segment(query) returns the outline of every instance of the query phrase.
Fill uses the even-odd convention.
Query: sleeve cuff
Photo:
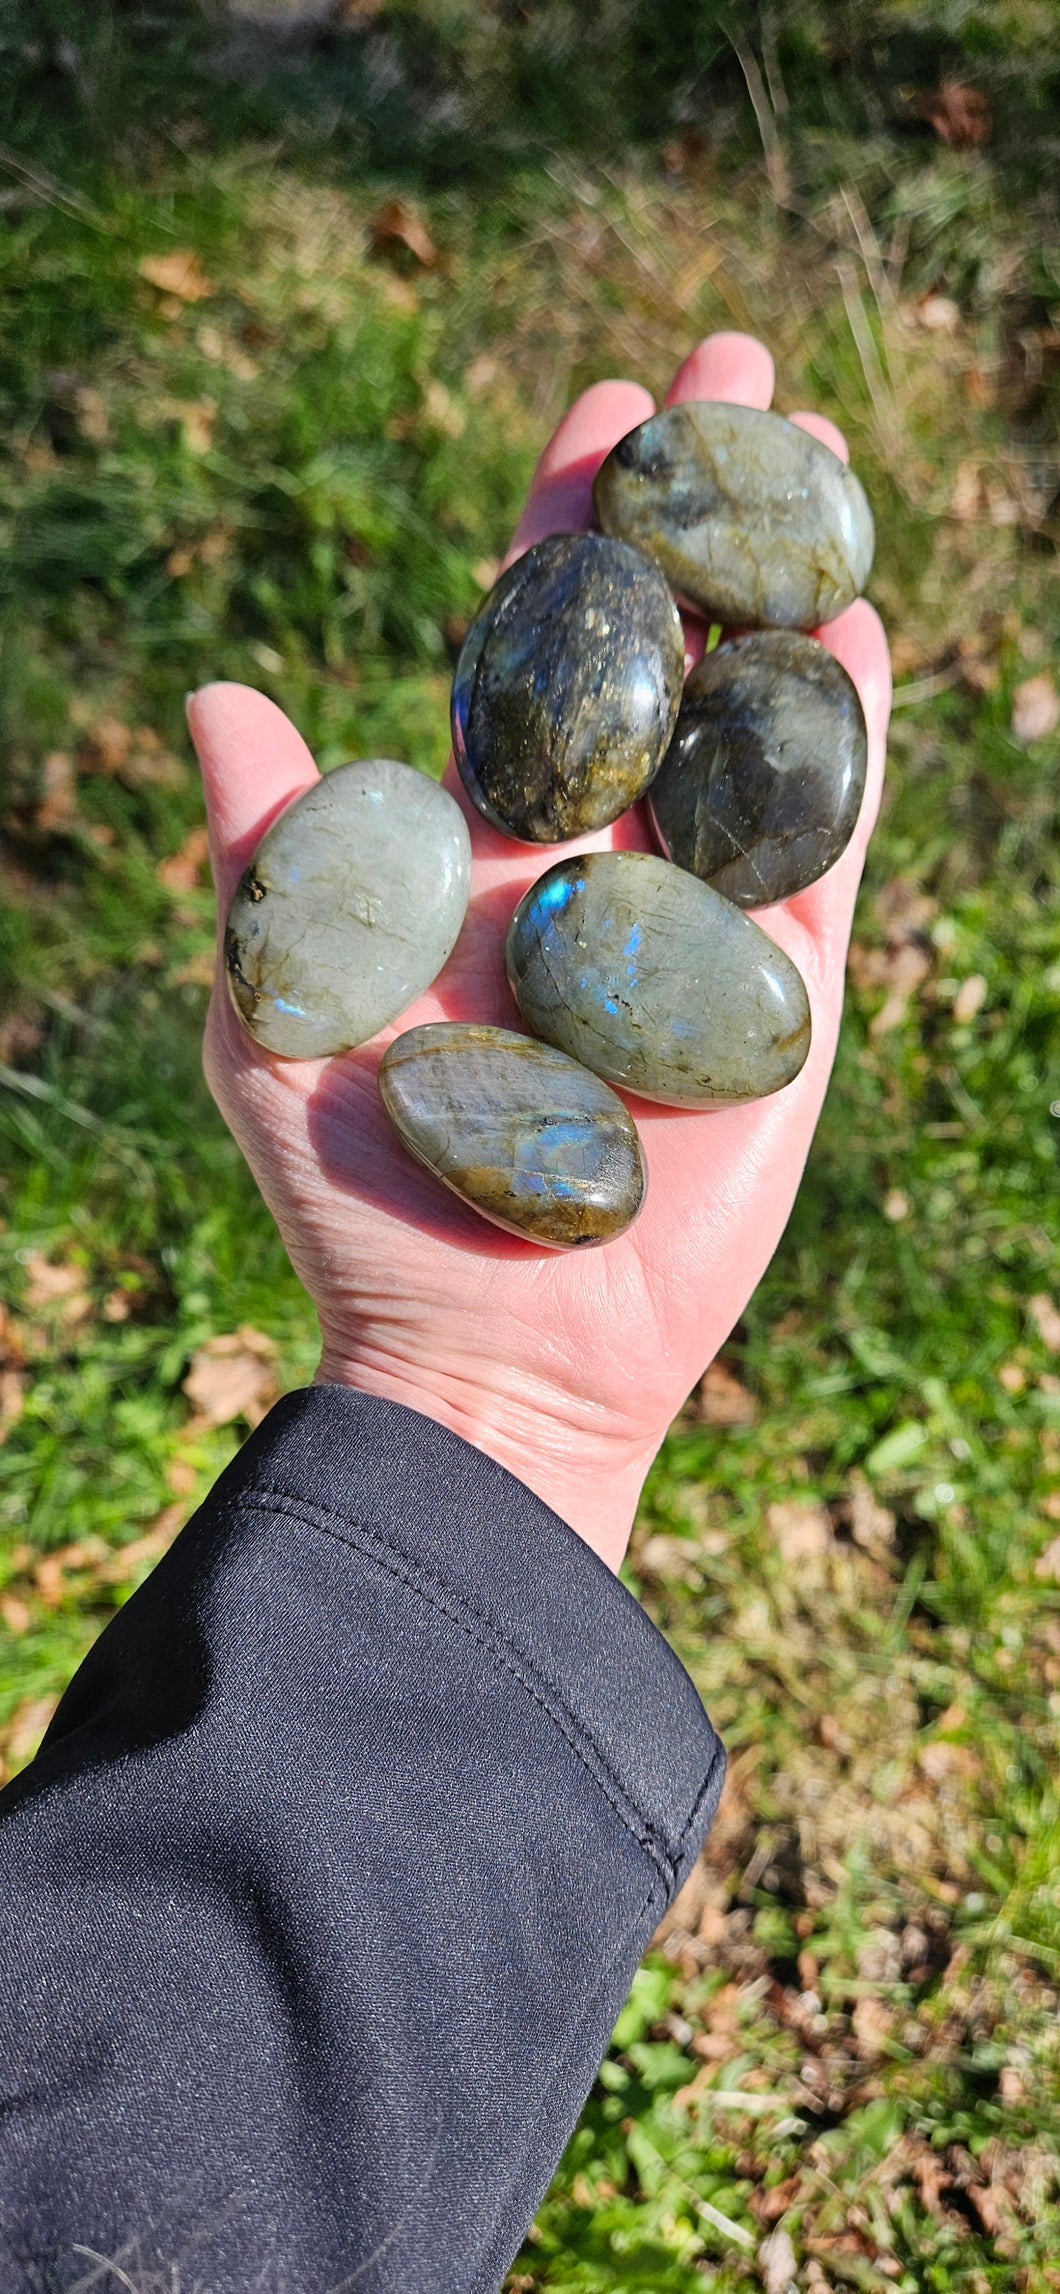
[[[447,1612],[543,1706],[654,1864],[669,1899],[691,1868],[716,1809],[724,1774],[724,1753],[687,1671],[632,1595],[573,1530],[506,1468],[433,1419],[400,1404],[334,1384],[295,1391],[278,1403],[229,1467],[214,1493],[217,1506],[245,1505],[324,1530],[373,1556]]]

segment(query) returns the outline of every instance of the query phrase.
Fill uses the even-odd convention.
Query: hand
[[[876,612],[860,600],[819,633],[858,683],[869,727],[869,778],[858,828],[844,856],[821,881],[763,915],[766,927],[800,967],[812,999],[814,1043],[801,1076],[773,1099],[699,1114],[634,1103],[650,1176],[645,1209],[625,1236],[590,1253],[548,1254],[486,1224],[411,1161],[392,1133],[376,1093],[375,1073],[385,1044],[410,1026],[442,1018],[522,1026],[505,981],[502,946],[514,904],[557,853],[514,844],[492,830],[464,798],[452,763],[446,781],[468,816],[474,855],[472,900],[459,944],[433,988],[371,1045],[327,1061],[289,1062],[262,1054],[235,1019],[219,962],[207,1025],[205,1064],[209,1085],[273,1212],[295,1267],[318,1309],[324,1346],[317,1381],[340,1381],[406,1404],[448,1425],[525,1481],[617,1569],[646,1471],[672,1418],[736,1321],[770,1260],[788,1218],[833,1063],[853,905],[881,788],[891,680],[886,644]],[[305,743],[276,706],[250,689],[222,684],[204,687],[189,703],[190,728],[202,763],[221,925],[238,878],[270,820],[318,777]],[[574,404],[543,453],[511,556],[548,534],[589,525],[593,474],[614,443],[654,410],[646,391],[627,381],[596,384]],[[749,337],[720,334],[701,343],[679,371],[666,401],[714,398],[767,408],[773,391],[770,354]],[[579,848],[654,847],[639,807]],[[823,417],[794,417],[845,457],[844,441]]]

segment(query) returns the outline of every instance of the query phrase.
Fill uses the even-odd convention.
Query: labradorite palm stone
[[[608,825],[645,791],[669,743],[679,706],[683,673],[683,642],[679,616],[667,582],[656,563],[622,541],[584,534],[553,536],[533,547],[502,575],[474,619],[459,657],[452,694],[452,732],[458,767],[471,799],[494,827],[523,842],[551,844]]]
[[[789,897],[814,882],[841,856],[856,825],[865,783],[868,745],[864,715],[852,678],[821,643],[799,632],[768,631],[740,636],[706,654],[689,675],[674,738],[648,796],[653,823],[667,857],[741,906],[763,905]]]
[[[839,612],[861,592],[871,566],[875,539],[871,512],[859,480],[827,446],[774,413],[718,402],[689,402],[664,409],[620,440],[601,466],[594,488],[595,519],[604,533],[619,536],[655,556],[676,592],[714,620],[737,625],[809,628]]]
[[[529,890],[515,911],[505,947],[508,976],[519,1010],[537,1034],[611,1082],[646,1098],[677,1106],[716,1106],[760,1098],[781,1089],[799,1073],[809,1049],[811,1025],[806,988],[793,962],[747,915],[698,879],[655,855],[627,851],[575,855],[556,864]]]
[[[621,1234],[636,1216],[644,1197],[646,1181],[636,1126],[619,1099],[597,1077],[539,1041],[497,1027],[459,1023],[437,1023],[412,1029],[390,1044],[379,1069],[379,1087],[387,1114],[410,1153],[470,1206],[498,1226],[537,1243],[560,1249],[605,1242]]]
[[[263,837],[235,893],[225,932],[225,967],[234,1007],[254,1040],[272,1053],[306,1059],[337,1053],[363,1043],[402,1012],[437,976],[457,939],[467,907],[470,885],[470,839],[461,810],[449,794],[414,767],[384,758],[346,764],[327,774],[286,809]]]

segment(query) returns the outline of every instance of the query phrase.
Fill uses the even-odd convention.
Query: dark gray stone
[[[786,899],[823,875],[845,850],[858,818],[866,778],[867,736],[861,703],[850,675],[818,641],[798,632],[770,631],[740,636],[706,654],[689,675],[674,738],[649,794],[649,811],[667,857],[743,907]]]
[[[604,533],[620,536],[655,556],[677,592],[713,620],[736,625],[812,627],[838,613],[861,592],[872,564],[874,533],[871,511],[859,481],[828,447],[776,414],[719,402],[689,402],[664,409],[622,439],[603,462],[593,491],[596,519]]]
[[[352,762],[325,775],[282,813],[261,841],[232,901],[225,936],[225,966],[233,1004],[255,1042],[282,1056],[307,1059],[336,1053],[363,1043],[405,1010],[439,973],[459,935],[470,891],[470,839],[461,809],[449,794],[420,771],[391,759]]]
[[[604,1242],[624,1232],[641,1207],[647,1185],[636,1127],[621,1101],[595,1076],[540,1042],[504,1029],[460,1023],[438,1023],[409,1030],[389,1047],[379,1069],[379,1088],[388,1116],[408,1150],[464,1201],[496,1225],[537,1243],[560,1250]]]
[[[525,895],[512,920],[505,949],[508,977],[521,1013],[537,1034],[612,1083],[653,1100],[679,1106],[714,1106],[764,1097],[788,1084],[803,1066],[810,1043],[810,1013],[804,982],[789,958],[749,917],[696,877],[649,853],[614,852],[577,855],[554,865]]]
[[[656,563],[625,543],[585,534],[553,536],[532,548],[502,575],[472,623],[457,665],[452,698],[453,742],[461,777],[475,805],[496,828],[526,843],[556,843],[599,828],[616,819],[647,787],[670,740],[680,699],[684,661],[681,625],[672,594]]]

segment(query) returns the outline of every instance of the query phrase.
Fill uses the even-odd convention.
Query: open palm
[[[474,856],[471,906],[457,947],[432,989],[367,1047],[325,1061],[280,1061],[258,1050],[237,1023],[219,966],[207,1024],[206,1069],[211,1088],[252,1169],[321,1320],[321,1378],[354,1384],[439,1418],[511,1468],[617,1567],[645,1472],[673,1415],[736,1321],[774,1252],[788,1217],[830,1075],[841,1008],[846,947],[863,856],[879,802],[891,682],[885,638],[874,610],[861,600],[819,633],[858,684],[869,725],[869,776],[861,817],[848,851],[823,879],[759,919],[803,971],[813,1010],[813,1048],[799,1078],[771,1100],[699,1114],[631,1101],[650,1175],[645,1209],[626,1235],[593,1252],[548,1253],[488,1226],[410,1160],[389,1128],[375,1085],[384,1046],[406,1027],[441,1018],[522,1026],[505,981],[503,943],[514,905],[556,853],[518,845],[495,833],[467,802],[451,765],[447,782],[468,816]],[[188,716],[203,768],[220,919],[264,827],[318,775],[302,739],[274,704],[247,688],[216,684],[193,697]],[[550,533],[589,525],[593,475],[612,445],[653,410],[646,391],[629,382],[604,382],[587,391],[566,416],[543,454],[511,555]],[[747,336],[717,335],[698,346],[678,373],[666,400],[716,398],[766,408],[772,396],[772,360]],[[564,849],[655,848],[639,806],[608,829]],[[840,436],[822,417],[794,417],[843,453]]]

